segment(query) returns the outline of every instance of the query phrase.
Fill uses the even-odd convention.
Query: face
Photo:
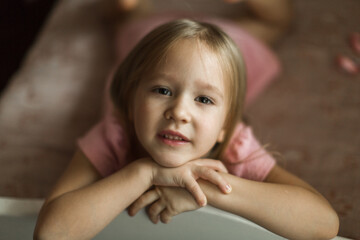
[[[225,92],[224,77],[216,55],[200,44],[193,40],[181,40],[170,49],[162,63],[150,74],[142,78],[135,95],[133,103],[133,112],[131,113],[137,137],[144,150],[159,164],[166,167],[174,167],[179,166],[189,161],[203,157],[208,153],[217,141],[221,141],[227,108],[227,104]]]

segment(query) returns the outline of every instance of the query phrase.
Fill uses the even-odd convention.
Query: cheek
[[[206,138],[210,138],[210,136],[212,140],[216,141],[217,138],[221,130],[222,130],[224,121],[223,120],[221,112],[216,114],[212,114],[209,116],[202,116],[202,120],[198,123],[201,130],[201,136]]]
[[[159,117],[158,114],[158,110],[154,103],[149,99],[144,96],[139,96],[135,104],[134,120],[134,124],[137,132],[146,132],[152,129],[154,129],[154,125]]]

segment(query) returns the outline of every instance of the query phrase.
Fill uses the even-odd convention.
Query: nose
[[[189,123],[191,120],[190,106],[187,103],[185,97],[179,97],[176,99],[174,99],[168,109],[165,111],[164,115],[167,120],[172,120],[176,122],[177,123]]]

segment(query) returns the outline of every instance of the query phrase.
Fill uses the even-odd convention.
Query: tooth
[[[172,140],[180,140],[178,141],[184,140],[182,138],[178,136],[174,136],[165,134],[164,137],[165,138]]]

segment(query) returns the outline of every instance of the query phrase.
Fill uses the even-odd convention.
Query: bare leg
[[[292,5],[290,0],[227,0],[228,3],[243,2],[246,4],[247,12],[246,16],[236,18],[235,21],[240,24],[242,28],[243,28],[253,35],[267,44],[272,46],[285,34],[289,27],[291,22],[292,16]]]
[[[245,4],[245,10],[246,14],[235,18],[234,21],[240,24],[242,28],[246,30],[251,34],[267,44],[271,46],[277,43],[286,32],[290,25],[293,13],[292,12],[292,4],[291,0],[222,0],[229,3],[241,3]],[[146,15],[151,11],[150,4],[151,0],[110,0],[115,2],[118,10],[132,13],[132,17],[140,17]]]
[[[139,4],[138,0],[116,0],[117,4],[121,10],[128,11],[135,9],[138,5]]]
[[[140,0],[142,1],[136,0],[105,0],[107,1],[102,0],[105,2],[103,4],[105,8],[105,12],[107,16],[107,17],[110,21],[110,23],[114,23],[116,24],[124,22],[124,20],[130,20],[138,18],[145,16],[150,12],[151,12],[151,0]]]

